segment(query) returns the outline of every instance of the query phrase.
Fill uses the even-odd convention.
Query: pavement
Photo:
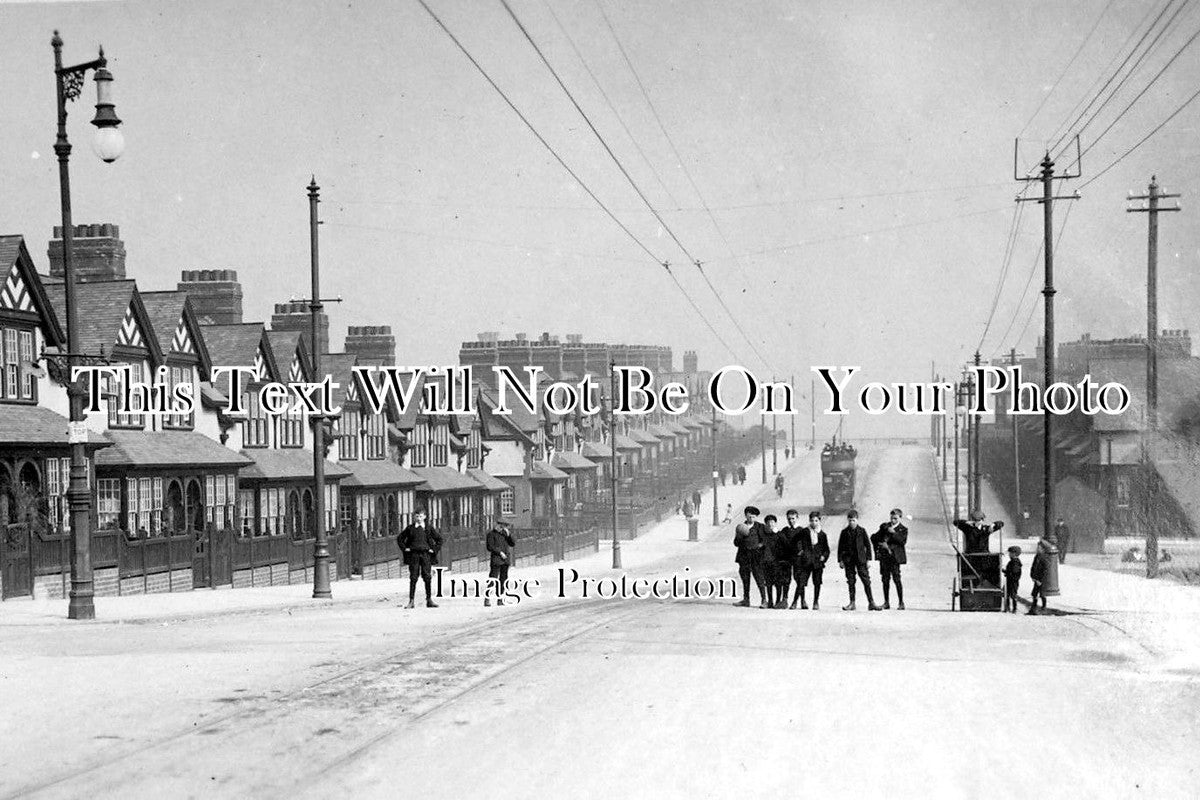
[[[821,612],[734,608],[728,600],[591,600],[548,597],[488,610],[476,600],[447,599],[440,609],[400,610],[399,581],[337,583],[332,604],[284,592],[274,605],[185,618],[159,617],[147,610],[82,625],[51,618],[5,626],[9,611],[0,607],[0,797],[321,796],[601,796],[726,797],[751,791],[863,797],[1193,797],[1200,739],[1200,667],[1196,589],[1064,566],[1060,617],[949,612],[954,563],[929,452],[920,446],[862,450],[857,501],[866,527],[878,526],[893,505],[912,517],[904,612],[842,612],[847,586],[834,565],[826,570]],[[633,577],[733,575],[732,526],[702,526],[700,542],[687,542],[685,522],[674,517],[622,546],[624,572]],[[769,513],[820,506],[818,455],[804,452],[784,466],[788,489],[782,499],[760,483],[724,488],[720,504],[754,502]],[[597,578],[615,576],[606,553],[515,573],[553,576],[560,566]],[[142,609],[160,596],[121,598]],[[829,519],[834,541],[842,520]]]

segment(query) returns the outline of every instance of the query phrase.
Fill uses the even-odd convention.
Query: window
[[[338,528],[338,500],[339,496],[337,483],[327,483],[325,487],[325,495],[326,527],[328,532],[335,532]]]
[[[414,428],[412,436],[412,444],[411,449],[410,464],[415,467],[424,467],[428,465],[428,450],[430,435],[428,423],[424,422],[419,422]]]
[[[118,372],[118,377],[105,376],[105,392],[109,394],[108,403],[109,427],[144,428],[144,415],[137,413],[126,413],[119,410],[123,401],[126,377],[135,388],[143,383],[143,366],[141,362],[121,365],[129,369]],[[131,410],[142,409],[142,393],[131,389],[129,401]]]
[[[127,478],[126,485],[128,506],[126,531],[132,536],[144,537],[160,535],[162,531],[162,511],[163,505],[162,478]]]
[[[240,519],[240,536],[244,538],[250,537],[255,534],[254,527],[254,515],[255,511],[254,502],[254,494],[253,490],[243,489],[238,492],[238,508]]]
[[[46,462],[47,488],[47,514],[49,524],[52,530],[58,530],[61,524],[63,532],[70,531],[70,517],[66,500],[66,492],[69,485],[70,473],[70,458],[48,458]]]
[[[438,424],[435,423],[432,433],[430,458],[432,466],[446,466],[448,463],[449,449],[449,432],[448,425],[444,423]]]
[[[33,373],[34,365],[34,334],[32,330],[12,328],[0,328],[0,398],[7,400],[36,400],[36,378]]]
[[[221,527],[227,527],[232,525],[235,519],[236,479],[233,475],[206,475],[205,480],[205,521]]]
[[[249,447],[269,447],[269,421],[259,399],[258,391],[248,391],[245,395],[244,406],[247,410],[247,418],[244,422],[244,446]]]
[[[168,401],[172,400],[174,387],[181,385],[193,385],[193,393],[195,389],[192,376],[192,371],[190,367],[171,366],[169,369],[167,391],[168,389]],[[176,414],[166,416],[163,421],[166,427],[190,429],[194,426],[194,414]]]
[[[33,331],[18,331],[19,344],[20,368],[22,373],[21,390],[21,397],[28,400],[33,399],[35,394],[35,385],[36,379],[32,372],[34,355],[33,350]]]
[[[267,536],[276,536],[283,534],[283,519],[284,505],[283,490],[279,488],[262,488],[260,492],[260,535]]]
[[[1129,480],[1128,476],[1117,476],[1116,487],[1116,506],[1124,508],[1129,506]]]
[[[386,458],[386,420],[384,414],[371,414],[367,416],[365,447],[367,460],[382,460]]]
[[[284,413],[277,418],[280,446],[285,447],[302,447],[304,443],[304,420],[302,412],[290,402]]]
[[[18,330],[9,328],[3,330],[4,338],[4,394],[6,398],[17,399],[19,394],[18,388],[20,367],[18,341]]]
[[[468,440],[467,465],[471,469],[481,468],[482,460],[481,455],[482,444],[480,431],[476,429],[471,430]]]
[[[355,410],[346,410],[341,421],[339,435],[339,460],[358,460],[360,456],[360,450],[359,443],[361,420],[360,412]]]
[[[102,530],[112,530],[119,527],[120,509],[120,479],[98,479],[97,484],[97,516],[98,528]]]
[[[505,489],[500,494],[500,507],[502,515],[512,515],[514,512],[514,493],[512,489]]]

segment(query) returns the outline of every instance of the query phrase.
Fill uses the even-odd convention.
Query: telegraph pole
[[[615,361],[610,361],[610,423],[609,428],[612,468],[611,473],[612,502],[611,511],[613,532],[612,547],[612,569],[621,569],[621,552],[618,527],[618,470],[619,466],[616,439],[616,382]],[[631,517],[634,510],[631,503]]]
[[[330,570],[329,565],[330,555],[326,523],[324,459],[324,417],[314,416],[312,420],[314,443],[313,461],[315,504],[313,590],[313,597],[317,599],[331,599]],[[309,300],[312,353],[311,358],[313,373],[312,380],[319,381],[320,357],[319,322],[323,307],[320,293],[318,235],[319,220],[318,216],[319,190],[314,175],[306,190],[309,198],[311,296]]]
[[[1017,530],[1021,533],[1021,526],[1024,519],[1021,498],[1021,477],[1019,449],[1019,441],[1017,425],[1017,416],[1011,412],[1014,410],[1010,406],[1008,410],[1012,426],[1012,436],[1015,490],[1015,499],[1017,518]],[[1016,365],[1016,351],[1015,347],[1010,350],[1010,366]]]
[[[810,381],[810,405],[811,427],[811,431],[810,448],[815,449],[816,433],[815,410],[815,378]]]
[[[1147,308],[1146,404],[1147,410],[1142,443],[1142,459],[1147,491],[1143,494],[1146,507],[1145,522],[1147,527],[1146,548],[1147,578],[1155,578],[1158,574],[1158,546],[1156,482],[1151,476],[1152,466],[1150,451],[1157,428],[1158,387],[1157,382],[1158,338],[1157,289],[1158,212],[1163,211],[1180,211],[1179,206],[1159,207],[1159,200],[1166,198],[1179,198],[1180,194],[1167,194],[1162,192],[1156,180],[1153,175],[1146,195],[1130,195],[1129,200],[1147,201],[1146,205],[1126,209],[1128,213],[1148,213]]]
[[[1014,179],[1027,182],[1041,181],[1043,190],[1042,197],[1017,198],[1018,202],[1030,201],[1043,203],[1044,216],[1044,241],[1043,245],[1045,285],[1042,291],[1044,298],[1044,363],[1043,392],[1048,392],[1055,381],[1055,362],[1054,297],[1056,292],[1053,281],[1053,201],[1078,199],[1078,194],[1056,197],[1053,193],[1053,181],[1078,178],[1081,174],[1079,137],[1076,135],[1076,173],[1065,172],[1056,177],[1054,173],[1054,163],[1048,151],[1040,163],[1041,171],[1040,176],[1016,175],[1017,147],[1014,143]],[[1054,530],[1055,507],[1056,469],[1053,438],[1054,414],[1043,414],[1043,474],[1044,480],[1043,537],[1057,546]]]
[[[795,458],[797,454],[796,443],[795,422],[796,416],[793,412],[791,416],[791,449],[792,457]],[[792,389],[793,399],[795,396],[795,378],[793,374],[790,379],[790,384]]]
[[[941,474],[941,478],[944,483],[947,479],[948,439],[948,433],[945,412],[939,418],[939,445],[941,452],[942,469]],[[938,376],[938,382],[941,383],[941,376]],[[955,413],[955,409],[951,408],[951,413]]]
[[[954,518],[960,518],[959,468],[959,410],[962,399],[962,383],[957,383],[955,389],[954,428],[953,446],[954,450]]]
[[[973,393],[973,385],[972,376],[969,370],[964,369],[963,374],[964,382],[964,403],[966,410],[964,421],[964,437],[966,441],[967,456],[966,471],[966,504],[968,515],[975,510],[973,504],[973,438],[972,434],[973,424],[973,418],[971,412],[971,400]]]
[[[772,475],[778,475],[778,459],[777,436],[777,415],[773,413],[772,415]],[[776,380],[773,375],[772,382],[774,384]]]
[[[713,526],[717,526],[720,522],[718,514],[718,479],[719,469],[717,451],[717,421],[715,404],[711,406],[712,420],[712,505],[713,509],[712,514],[712,522]]]
[[[972,448],[974,460],[973,472],[974,482],[972,487],[973,495],[972,503],[975,510],[980,511],[982,506],[981,499],[981,421],[981,416],[977,416],[973,424],[974,439]],[[981,353],[977,350],[974,356],[974,363],[977,368],[981,362]],[[979,371],[975,370],[973,379],[978,380]],[[982,408],[978,410],[982,412]]]
[[[765,486],[767,482],[766,451],[766,443],[765,430],[766,432],[765,420],[760,412],[760,434],[762,465],[762,482]]]

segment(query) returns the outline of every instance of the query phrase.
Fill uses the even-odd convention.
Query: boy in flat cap
[[[1019,583],[1022,573],[1022,564],[1020,557],[1022,549],[1015,545],[1008,548],[1009,560],[1004,568],[1005,582],[1004,607],[1003,611],[1016,614]]]
[[[848,585],[849,603],[842,609],[852,611],[856,609],[855,598],[855,584],[856,576],[862,582],[868,601],[869,610],[882,610],[873,601],[868,566],[871,556],[871,543],[865,529],[858,525],[858,512],[853,509],[847,512],[847,525],[840,533],[837,549],[838,563],[844,570]]]
[[[511,532],[509,519],[498,518],[494,527],[486,535],[486,548],[490,556],[490,562],[489,583],[496,596],[498,606],[504,606],[503,598],[515,540]],[[491,606],[490,598],[485,595],[484,606]]]
[[[757,585],[762,608],[768,607],[763,570],[763,556],[766,528],[757,518],[760,512],[756,506],[747,506],[744,510],[744,522],[737,525],[733,542],[737,550],[736,560],[743,588],[743,599],[734,605],[748,608],[751,577]]]

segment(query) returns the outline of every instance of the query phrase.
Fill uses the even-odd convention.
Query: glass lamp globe
[[[125,145],[123,134],[117,126],[103,127],[97,129],[92,145],[93,150],[97,156],[107,163],[112,163],[122,155]]]

